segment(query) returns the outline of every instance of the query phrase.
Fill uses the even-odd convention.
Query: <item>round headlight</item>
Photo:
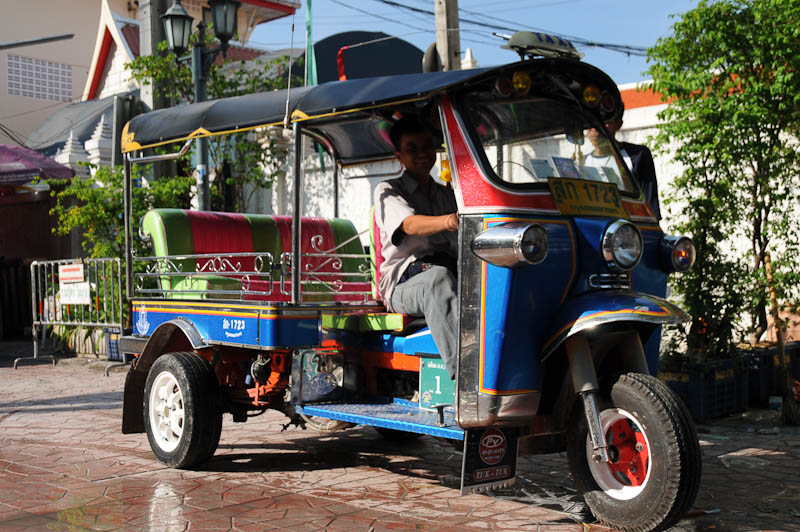
[[[475,236],[471,244],[472,251],[480,258],[496,266],[513,268],[530,264],[538,264],[546,258],[548,251],[548,240],[546,230],[541,225],[522,222],[509,222],[492,226]]]
[[[537,264],[541,262],[546,258],[548,251],[548,242],[546,230],[541,226],[533,223],[523,234],[520,243],[520,249],[523,256],[530,264]]]
[[[676,270],[681,272],[685,272],[691,269],[696,259],[696,252],[692,240],[686,237],[681,237],[676,244],[672,251],[672,263]]]
[[[602,243],[602,250],[603,256],[610,268],[619,271],[624,271],[631,270],[639,261],[641,257],[643,246],[641,234],[637,228],[632,224],[624,220],[617,220],[609,225],[603,236]]]
[[[662,266],[665,267],[667,272],[675,271],[683,273],[689,271],[692,267],[696,259],[696,251],[693,243],[690,238],[683,236],[678,236],[664,235],[661,242]]]

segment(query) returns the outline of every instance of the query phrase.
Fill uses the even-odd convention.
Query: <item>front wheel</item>
[[[664,530],[679,521],[691,507],[698,491],[701,474],[701,454],[695,428],[686,408],[663,383],[649,375],[631,373],[620,376],[608,390],[604,390],[600,403],[600,418],[611,461],[598,463],[592,459],[593,450],[582,408],[575,416],[568,432],[567,450],[570,469],[577,488],[591,511],[600,522],[626,532],[639,532]]]
[[[163,355],[156,360],[149,371],[145,387],[144,417],[146,430],[152,451],[160,461],[173,468],[188,468],[203,462],[213,455],[218,445],[222,424],[222,414],[217,394],[217,382],[211,367],[205,359],[193,353],[180,352]]]

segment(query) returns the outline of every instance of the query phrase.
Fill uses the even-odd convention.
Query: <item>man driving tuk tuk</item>
[[[429,172],[437,160],[432,132],[415,116],[405,116],[393,126],[390,136],[397,157],[405,169],[401,177],[380,183],[374,192],[375,219],[378,227],[383,261],[380,265],[379,291],[388,310],[414,316],[424,316],[451,378],[455,379],[457,343],[457,311],[456,271],[458,222],[456,201],[453,190],[434,181]]]

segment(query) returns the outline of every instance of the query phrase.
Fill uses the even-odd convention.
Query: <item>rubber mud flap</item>
[[[132,370],[127,373],[124,391],[123,402],[122,429],[122,434],[141,433],[145,432],[143,413],[144,392],[147,376],[147,372]]]
[[[464,495],[494,488],[512,485],[515,481],[516,474],[519,428],[513,427],[490,427],[484,428],[469,429],[465,431],[462,467],[461,492]]]

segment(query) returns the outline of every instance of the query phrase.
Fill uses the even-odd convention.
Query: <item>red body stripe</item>
[[[463,205],[468,208],[472,207],[491,208],[518,208],[556,211],[555,204],[549,192],[517,194],[502,189],[490,183],[486,177],[482,175],[479,162],[475,160],[468,146],[464,131],[460,128],[448,96],[442,96],[442,104],[450,140],[454,165],[457,170],[456,175],[457,182],[462,198]]]

